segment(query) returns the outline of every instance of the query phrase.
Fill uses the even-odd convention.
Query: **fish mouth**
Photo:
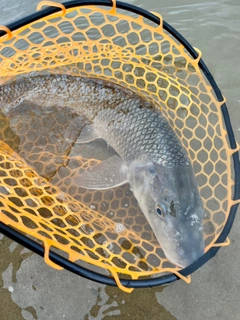
[[[189,266],[195,262],[204,255],[205,251],[204,241],[199,240],[201,241],[194,240],[196,241],[190,241],[190,239],[186,246],[186,244],[179,244],[178,246],[174,246],[174,250],[173,251],[169,250],[163,250],[167,259],[173,264],[183,269]]]
[[[188,267],[199,259],[204,255],[204,244],[202,243],[198,244],[197,243],[197,248],[194,246],[190,246],[192,247],[188,250],[181,250],[180,248],[180,255],[177,260],[176,263],[179,267],[184,268]]]
[[[186,268],[191,265],[195,262],[200,258],[203,256],[204,252],[201,254],[196,256],[196,257],[189,259],[184,260],[179,262],[180,263],[177,263],[178,266],[182,268]]]

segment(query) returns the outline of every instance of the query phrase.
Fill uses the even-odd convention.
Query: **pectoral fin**
[[[100,138],[98,134],[94,128],[94,126],[92,123],[91,125],[87,125],[81,130],[80,134],[77,139],[75,143],[88,143],[97,139]]]
[[[114,155],[91,168],[81,174],[75,179],[75,183],[80,186],[84,188],[91,189],[96,189],[101,190],[113,188],[124,184],[128,182],[127,179],[127,170],[126,166],[123,161],[118,155]]]

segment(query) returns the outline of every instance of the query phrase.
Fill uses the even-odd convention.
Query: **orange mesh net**
[[[120,12],[113,1],[113,8],[109,9],[96,6],[87,6],[65,9],[61,12],[44,17],[12,32],[6,29],[7,35],[0,38],[0,83],[3,85],[9,81],[13,81],[31,72],[60,73],[76,76],[101,78],[131,90],[143,96],[161,110],[180,139],[192,162],[206,213],[204,220],[204,234],[206,251],[213,246],[218,236],[222,231],[228,217],[229,209],[234,202],[232,198],[233,179],[231,169],[231,155],[236,151],[229,148],[220,108],[223,103],[218,101],[198,65],[201,53],[197,59],[193,59],[182,46],[165,31],[161,25],[157,26],[142,17]],[[70,156],[71,144],[66,144],[60,153],[56,148],[56,144],[48,139],[47,133],[62,124],[62,130],[66,130],[75,125],[74,118],[62,111],[60,123],[56,111],[48,116],[49,128],[44,120],[36,126],[37,119],[32,106],[31,112],[27,113],[27,120],[20,115],[16,116],[10,126],[10,120],[0,113],[0,137],[2,141],[0,145],[0,172],[1,186],[0,191],[1,205],[0,220],[28,235],[43,242],[45,249],[45,261],[53,266],[48,257],[49,249],[53,247],[65,252],[71,261],[81,260],[110,271],[120,288],[126,291],[130,290],[122,286],[119,280],[119,275],[133,279],[165,272],[172,272],[178,275],[179,268],[168,262],[159,246],[128,185],[104,191],[91,191],[74,186],[73,178],[78,174],[78,170],[85,170],[101,160]],[[44,144],[37,140],[46,131]]]

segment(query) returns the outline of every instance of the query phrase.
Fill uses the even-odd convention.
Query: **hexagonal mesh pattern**
[[[34,71],[49,73],[61,73],[85,77],[97,77],[122,86],[143,96],[161,110],[180,139],[191,160],[205,208],[204,229],[206,250],[213,246],[227,219],[232,200],[231,156],[233,152],[228,145],[220,108],[223,102],[218,102],[211,87],[203,76],[198,65],[200,57],[194,60],[178,42],[159,26],[154,25],[140,16],[134,16],[124,11],[124,14],[115,8],[110,9],[94,6],[85,6],[67,9],[65,14],[53,14],[31,23],[13,32],[11,39],[2,36],[0,46],[0,80],[2,85],[9,81],[13,81]],[[1,137],[0,170],[1,186],[0,190],[1,206],[0,220],[44,242],[46,262],[50,264],[48,254],[50,246],[60,249],[68,254],[71,261],[82,260],[109,270],[121,287],[117,272],[135,279],[142,276],[171,271],[177,274],[179,269],[169,263],[162,253],[149,226],[137,205],[128,185],[119,188],[103,191],[91,191],[74,187],[71,182],[78,173],[76,166],[82,171],[99,162],[95,159],[87,159],[69,155],[68,151],[71,145],[67,145],[59,153],[46,137],[45,144],[50,145],[47,151],[37,143],[37,138],[32,138],[34,116],[32,111],[29,115],[28,129],[21,133],[22,118],[18,115],[10,129],[7,119],[1,114]],[[69,120],[67,114],[62,114],[65,131],[75,123]],[[52,121],[49,129],[60,124],[54,113],[50,117]]]

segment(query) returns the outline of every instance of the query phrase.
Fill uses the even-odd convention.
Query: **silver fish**
[[[110,85],[103,81],[65,75],[50,75],[48,76],[37,76],[30,78],[24,78],[12,83],[0,87],[0,107],[7,114],[15,105],[24,99],[43,106],[50,107],[56,104],[63,107],[67,107],[84,116],[89,120],[89,124],[83,129],[78,139],[78,143],[86,143],[99,138],[103,139],[115,150],[116,154],[79,176],[75,182],[80,186],[91,189],[106,189],[116,187],[128,182],[142,210],[154,232],[168,260],[180,267],[186,267],[203,255],[204,251],[204,245],[202,225],[203,213],[203,207],[190,160],[176,135],[163,115],[150,104],[134,93],[115,85]]]

